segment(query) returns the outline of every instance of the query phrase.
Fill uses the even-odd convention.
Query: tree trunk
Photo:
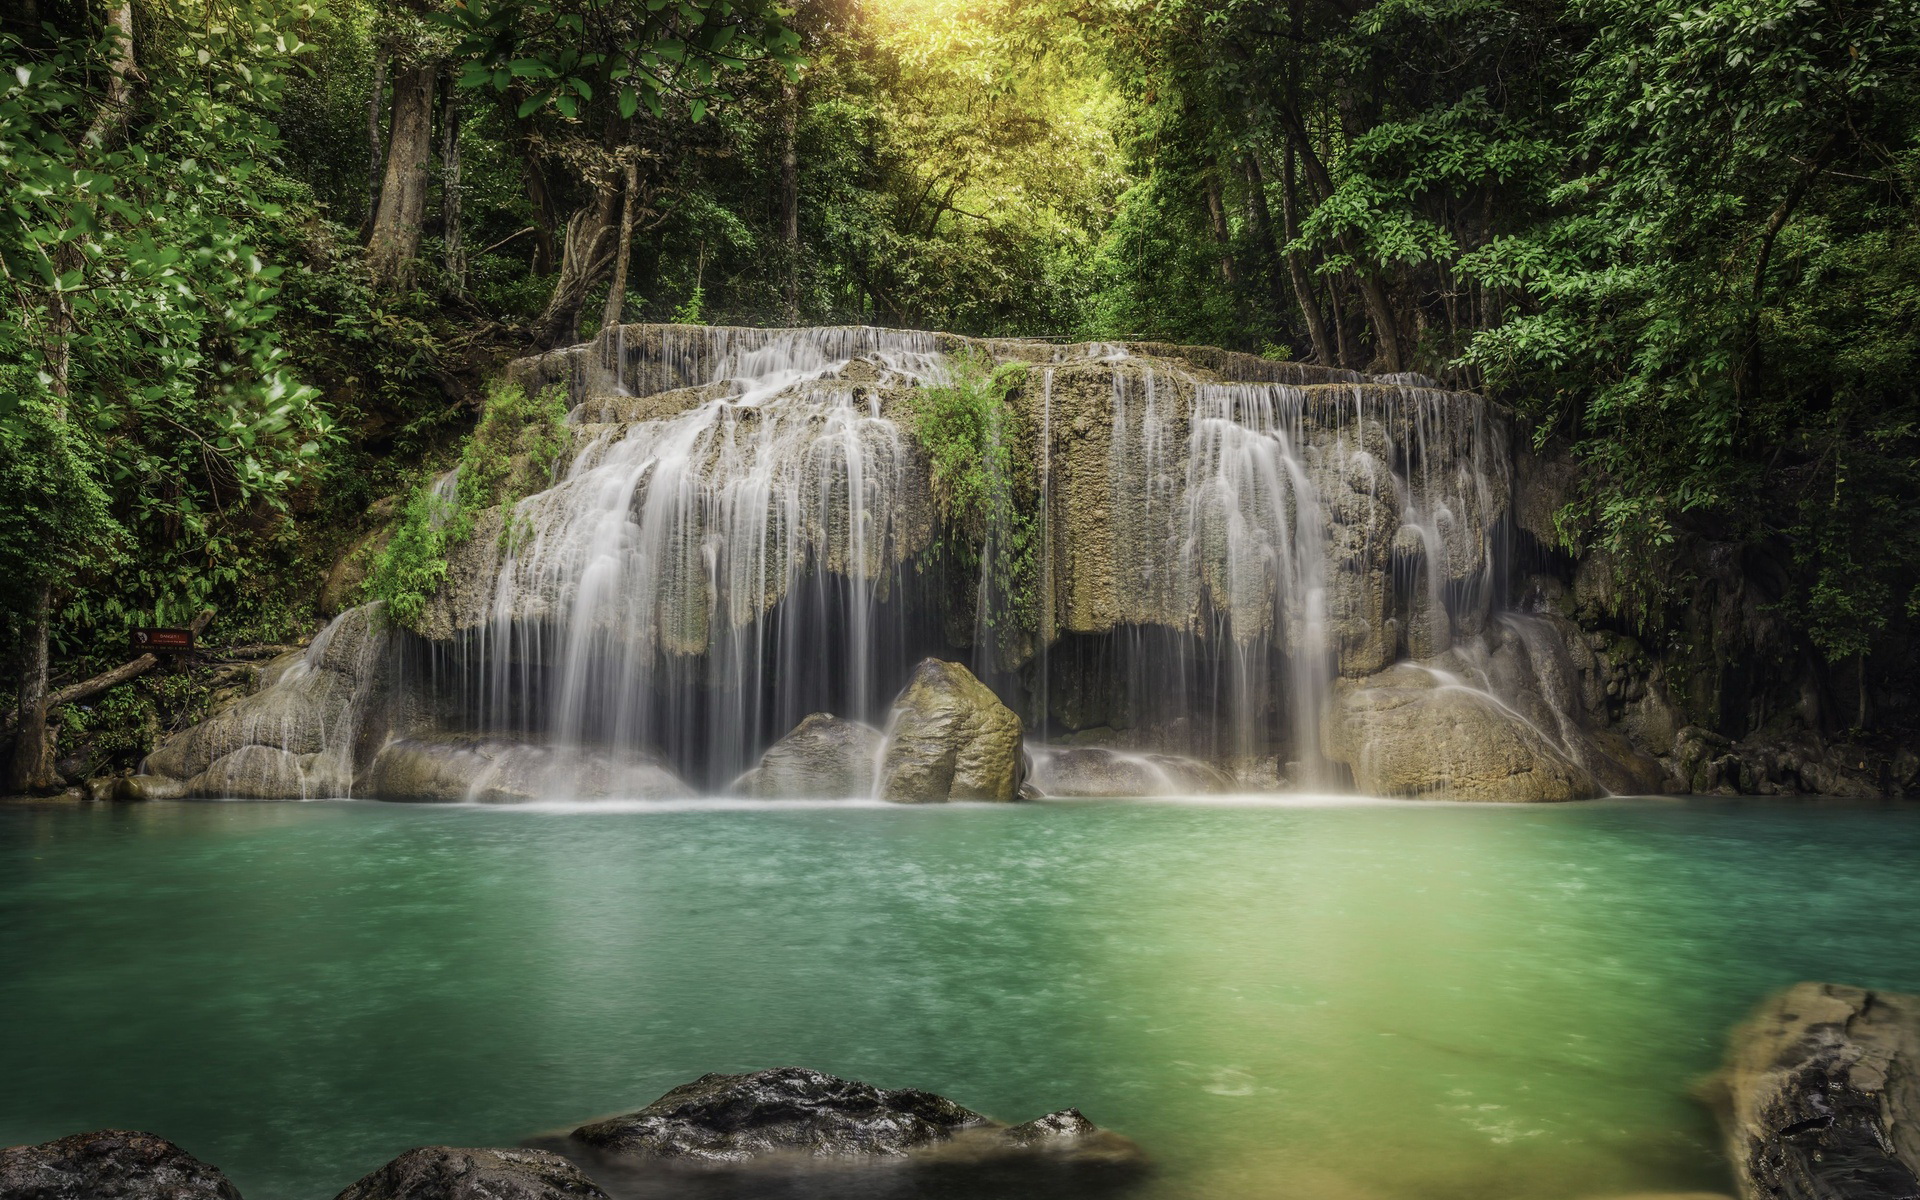
[[[378,210],[381,191],[381,175],[385,158],[381,122],[381,114],[386,89],[388,66],[386,57],[376,57],[375,71],[367,105],[367,125],[369,140],[369,150],[366,212],[362,236],[370,235]]]
[[[9,794],[49,790],[59,782],[53,770],[46,706],[49,660],[48,651],[51,611],[51,584],[42,584],[35,596],[28,620],[18,698],[19,720],[5,789]]]
[[[381,193],[368,246],[368,263],[376,283],[401,286],[409,281],[419,249],[428,198],[433,106],[436,72],[433,66],[413,66],[399,72],[394,77],[388,151]]]
[[[783,86],[781,186],[781,220],[786,258],[785,318],[789,326],[797,325],[799,320],[799,261],[800,251],[798,185],[797,121],[799,101],[797,86],[790,81]]]
[[[1376,277],[1364,270],[1355,270],[1356,282],[1373,328],[1377,353],[1387,372],[1398,372],[1403,370],[1397,327],[1386,293]],[[1279,107],[1290,146],[1296,150],[1309,182],[1323,202],[1333,194],[1334,188],[1330,175],[1314,150],[1299,115],[1289,103]],[[1341,250],[1357,263],[1360,259],[1344,236],[1337,240]]]
[[[1217,173],[1209,172],[1206,183],[1207,199],[1213,237],[1218,247],[1220,267],[1224,281],[1237,291],[1240,282],[1237,266],[1231,250],[1230,232],[1226,218],[1221,186]]]
[[[115,44],[115,54],[111,63],[107,94],[84,139],[84,145],[89,149],[99,149],[124,128],[131,114],[132,82],[137,72],[134,50],[132,7],[130,3],[121,3],[109,11],[106,32]]]
[[[617,245],[614,255],[613,277],[604,309],[602,326],[605,330],[622,323],[639,185],[635,148],[629,146],[629,154],[625,162],[623,199]]]
[[[600,182],[593,202],[577,211],[568,222],[563,247],[563,257],[553,293],[545,310],[533,325],[532,334],[541,347],[552,348],[578,342],[580,315],[591,287],[612,263],[618,236],[618,212],[619,190]]]
[[[445,268],[457,292],[464,292],[467,269],[466,251],[463,240],[461,162],[459,145],[460,117],[457,86],[450,72],[444,84],[442,102],[442,177]]]
[[[555,269],[557,253],[553,231],[557,221],[554,204],[536,148],[523,129],[521,136],[522,161],[525,190],[533,214],[534,252],[531,268],[534,275],[547,275]]]
[[[13,754],[3,781],[7,791],[42,791],[58,785],[47,718],[50,628],[52,616],[52,581],[40,581],[26,622]],[[115,45],[105,97],[82,141],[85,152],[101,149],[125,129],[132,111],[132,88],[137,76],[132,5],[123,1],[108,12],[107,33]],[[54,420],[65,426],[70,387],[73,310],[64,292],[55,291],[48,302],[47,325],[50,348],[47,360],[48,388],[55,398]],[[56,252],[56,268],[62,272],[84,261],[79,243],[69,241]]]
[[[1290,249],[1285,252],[1286,264],[1296,302],[1304,317],[1312,344],[1315,361],[1322,364],[1333,364],[1336,359],[1302,255]],[[1298,235],[1296,211],[1293,153],[1290,146],[1283,151],[1282,180],[1282,231],[1285,242],[1289,247]]]

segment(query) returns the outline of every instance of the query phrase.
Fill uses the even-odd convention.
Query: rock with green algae
[[[921,661],[894,704],[880,768],[879,797],[893,802],[916,803],[957,800],[1008,801],[1016,800],[1025,770],[1020,719],[963,665],[932,658]]]
[[[456,1148],[432,1145],[409,1150],[348,1187],[336,1200],[607,1200],[607,1194],[573,1164],[553,1152],[535,1149]]]
[[[0,1148],[0,1198],[7,1200],[240,1200],[240,1192],[218,1169],[198,1159],[170,1141],[150,1133],[111,1129],[76,1134],[41,1144]]]

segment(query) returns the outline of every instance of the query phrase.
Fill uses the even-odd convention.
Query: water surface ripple
[[[1094,802],[917,808],[778,804],[513,810],[322,802],[0,809],[0,1146],[109,1125],[155,1130],[226,1170],[249,1200],[322,1200],[407,1146],[497,1144],[643,1102],[703,1072],[799,1063],[889,1086],[920,1085],[1009,1120],[1072,1104],[1143,1143],[1161,1165],[1147,1200],[1550,1200],[1728,1187],[1709,1123],[1687,1090],[1718,1058],[1723,1031],[1769,990],[1806,977],[1920,991],[1920,810],[1721,802],[1627,802],[1541,807]]]

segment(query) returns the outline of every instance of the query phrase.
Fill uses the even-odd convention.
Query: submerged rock
[[[411,1149],[348,1187],[336,1200],[607,1200],[607,1194],[572,1163],[554,1153],[536,1149],[464,1149],[436,1146]]]
[[[802,1068],[790,1067],[737,1075],[709,1074],[672,1090],[639,1111],[583,1125],[572,1132],[571,1139],[597,1152],[622,1156],[731,1164],[782,1153],[819,1157],[895,1156],[948,1139],[959,1130],[987,1125],[989,1119],[934,1094],[913,1089],[887,1090]]]
[[[1745,1200],[1907,1200],[1920,1195],[1920,997],[1808,981],[1773,996],[1731,1039],[1727,1065],[1710,1086],[1726,1134],[1728,1154]]]
[[[886,800],[911,803],[956,800],[1012,801],[1016,798],[1024,767],[1020,719],[962,665],[937,659],[922,660],[895,703],[880,771],[879,796]]]
[[[1487,692],[1445,681],[1439,674],[1413,664],[1402,664],[1338,689],[1323,722],[1322,736],[1327,756],[1350,767],[1357,790],[1371,795],[1511,802],[1550,802],[1590,798],[1600,793],[1591,773],[1568,758],[1540,728]]]
[[[173,1143],[150,1133],[109,1129],[77,1134],[41,1144],[0,1149],[0,1200],[241,1200],[239,1191],[218,1169],[200,1161]]]
[[[602,798],[673,799],[692,795],[691,789],[665,764],[648,754],[577,751],[482,737],[449,737],[437,739],[409,738],[389,742],[374,758],[360,789],[373,798],[400,801],[496,803],[523,803],[542,800]]]
[[[760,798],[847,798],[871,796],[885,735],[870,726],[824,713],[815,713],[805,717],[795,729],[763,753],[757,766],[741,775],[728,789],[735,795]]]
[[[1230,793],[1238,789],[1233,777],[1209,764],[1183,756],[1160,754],[1138,754],[1101,747],[1080,746],[1061,748],[1036,748],[1029,781],[1041,795],[1061,797],[1133,797]]]

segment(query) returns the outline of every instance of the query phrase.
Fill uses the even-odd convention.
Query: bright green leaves
[[[267,117],[301,41],[278,27],[286,14],[266,3],[226,8],[220,21],[176,23],[164,14],[138,33],[175,52],[146,54],[125,122],[96,126],[98,84],[117,51],[116,40],[58,42],[45,51],[0,38],[6,56],[20,60],[0,80],[0,267],[9,301],[0,308],[0,371],[32,388],[0,387],[22,401],[0,416],[0,434],[22,446],[36,439],[56,472],[36,474],[12,459],[0,471],[1,507],[64,514],[44,536],[0,531],[0,570],[17,579],[51,578],[72,587],[115,571],[114,603],[69,605],[73,618],[167,620],[198,607],[220,580],[235,523],[270,523],[333,430],[313,391],[293,377],[273,337],[278,273],[253,250],[254,224],[277,211],[254,187],[258,159],[275,151],[278,133]]]
[[[498,381],[490,385],[479,424],[464,446],[450,486],[444,478],[412,488],[390,539],[376,557],[365,587],[370,598],[386,601],[388,617],[403,627],[418,629],[448,572],[448,554],[472,537],[478,515],[496,505],[506,510],[510,542],[519,530],[515,508],[521,500],[547,487],[569,440],[565,391],[555,386],[530,395],[521,386]]]
[[[627,2],[608,5],[587,0],[474,0],[435,17],[459,37],[458,53],[468,59],[459,77],[460,86],[516,93],[518,116],[524,118],[549,109],[568,122],[585,120],[597,97],[609,101],[622,120],[631,120],[642,107],[658,118],[670,102],[686,102],[694,122],[702,119],[712,102],[728,98],[713,91],[717,73],[763,61],[777,63],[791,73],[803,65],[797,36],[782,23],[783,10],[769,0],[688,0],[671,4]]]

